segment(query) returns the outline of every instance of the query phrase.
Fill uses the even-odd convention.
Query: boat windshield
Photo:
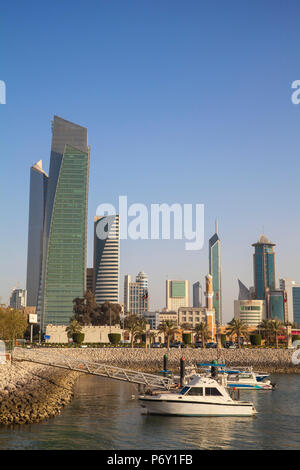
[[[183,395],[185,395],[188,391],[190,388],[191,387],[185,387],[181,390],[180,394]]]

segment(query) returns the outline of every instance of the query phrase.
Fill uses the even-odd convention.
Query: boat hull
[[[259,383],[253,384],[245,384],[229,383],[228,381],[227,386],[227,387],[231,389],[242,390],[272,390],[273,388],[273,386],[272,385]]]
[[[161,400],[144,397],[140,397],[139,399],[143,408],[147,411],[148,414],[181,416],[253,416],[256,412],[256,411],[252,404],[232,404],[184,402]]]

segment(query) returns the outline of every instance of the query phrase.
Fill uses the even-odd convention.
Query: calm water
[[[210,418],[166,417],[142,415],[139,403],[130,397],[137,392],[134,386],[123,383],[91,376],[83,376],[77,382],[74,400],[60,415],[46,422],[33,425],[24,425],[11,428],[0,427],[0,449],[105,449],[110,450],[133,449],[269,449],[300,449],[300,375],[273,375],[272,380],[280,386],[276,391],[245,392],[241,393],[241,399],[253,401],[259,413],[256,417],[248,418]]]

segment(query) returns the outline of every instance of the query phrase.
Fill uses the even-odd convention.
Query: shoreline
[[[74,394],[74,385],[78,377],[84,374],[83,373],[17,360],[10,364],[0,365],[0,425],[31,424],[59,415],[63,408],[69,404]],[[242,349],[236,350],[169,349],[153,349],[149,351],[138,349],[127,349],[92,348],[88,349],[71,349],[63,352],[73,358],[79,358],[119,367],[151,373],[157,373],[163,369],[163,356],[168,353],[168,369],[178,372],[180,357],[185,356],[187,366],[194,365],[198,362],[210,362],[216,358],[220,363],[224,362],[230,367],[247,367],[252,366],[255,371],[264,371],[269,373],[296,374],[300,373],[300,365],[293,365],[291,359],[294,350],[268,350],[262,351]]]

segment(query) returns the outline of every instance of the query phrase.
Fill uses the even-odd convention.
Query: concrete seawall
[[[56,415],[69,403],[73,395],[73,386],[80,373],[31,363],[24,361],[15,361],[11,364],[0,365],[0,425],[21,424],[38,422]],[[300,365],[293,365],[291,358],[294,351],[285,349],[277,350],[273,349],[255,350],[247,349],[243,350],[189,349],[153,349],[149,351],[142,349],[103,348],[99,349],[60,349],[56,350],[51,348],[48,353],[57,352],[66,356],[104,363],[124,368],[156,373],[162,369],[164,354],[168,353],[168,370],[178,370],[180,358],[184,355],[187,365],[193,365],[197,362],[209,362],[215,359],[228,365],[238,367],[253,366],[255,370],[273,373],[300,373]]]

